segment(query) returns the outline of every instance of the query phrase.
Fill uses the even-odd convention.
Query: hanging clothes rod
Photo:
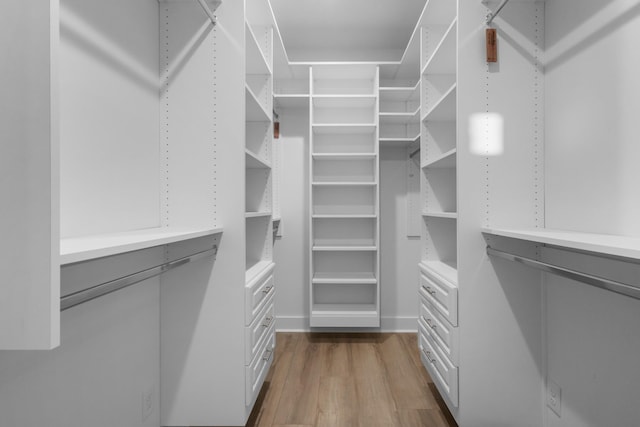
[[[420,152],[420,148],[417,149],[410,154],[409,157],[411,159]]]
[[[217,18],[209,7],[206,2],[206,0],[197,0],[206,14],[207,14],[211,21],[214,26],[217,24]],[[221,2],[221,0],[216,2],[217,3],[216,8]]]
[[[489,25],[491,24],[495,17],[497,17],[500,12],[508,2],[510,0],[502,0],[502,1],[494,12],[489,14],[486,19],[486,24]]]
[[[110,281],[61,297],[60,306],[60,310],[64,311],[72,307],[133,285],[145,280],[159,275],[165,272],[180,266],[217,254],[217,245],[209,249],[172,261],[129,275]]]
[[[596,287],[617,293],[637,299],[640,299],[640,285],[631,285],[573,270],[525,257],[494,249],[488,246],[487,251],[488,255],[520,263],[530,267],[536,268],[562,277],[574,280]]]

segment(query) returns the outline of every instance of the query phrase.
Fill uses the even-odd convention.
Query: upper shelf
[[[429,168],[433,169],[440,168],[451,168],[456,167],[457,150],[458,149],[454,148],[432,159],[430,159],[422,165],[422,168]]]
[[[296,109],[303,108],[309,108],[309,99],[311,97],[307,94],[274,94],[274,104],[275,108],[279,108],[283,109],[290,108]]]
[[[325,108],[356,108],[371,107],[376,104],[377,97],[374,95],[312,95],[313,103],[314,107]]]
[[[487,234],[524,240],[572,249],[586,251],[606,255],[616,256],[636,259],[640,259],[640,238],[612,235],[576,232],[563,230],[545,229],[504,229],[489,227],[483,227],[482,232]]]
[[[267,122],[271,121],[271,116],[265,109],[251,89],[248,85],[245,85],[246,118],[246,121],[253,122]]]
[[[453,121],[456,117],[456,84],[454,83],[444,94],[423,117],[421,121]]]
[[[379,119],[380,123],[385,124],[404,124],[419,123],[419,118],[420,110],[418,107],[415,111],[411,112],[383,112],[379,113]]]
[[[222,233],[223,228],[196,228],[161,227],[137,230],[126,232],[113,233],[61,239],[60,244],[60,264],[64,265],[118,254],[177,242],[190,239]]]
[[[379,90],[380,102],[400,102],[419,101],[419,83],[412,87],[380,87]]]
[[[250,25],[246,21],[245,24],[246,52],[246,74],[253,74],[268,75],[272,74],[271,70]]]
[[[246,148],[245,153],[245,165],[247,169],[270,169],[271,165],[264,160],[260,158]]]
[[[457,52],[456,45],[456,35],[457,19],[454,19],[448,28],[443,37],[431,56],[426,63],[422,71],[422,74],[456,74],[456,56]]]

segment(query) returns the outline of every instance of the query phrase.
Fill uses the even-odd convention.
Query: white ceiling
[[[372,61],[376,62],[400,60],[427,0],[270,0],[290,62],[327,61]]]

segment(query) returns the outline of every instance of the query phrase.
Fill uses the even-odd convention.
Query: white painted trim
[[[312,328],[316,332],[417,332],[417,317],[381,317],[381,328]],[[307,316],[277,316],[276,327],[276,332],[310,332],[309,319]]]

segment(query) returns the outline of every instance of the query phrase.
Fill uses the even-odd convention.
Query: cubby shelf
[[[424,116],[423,115],[422,121],[454,121],[456,118],[456,90],[457,84],[453,83],[445,92],[442,96]]]
[[[223,228],[209,228],[195,229],[172,227],[161,227],[130,231],[61,239],[60,244],[60,264],[64,265],[118,254],[172,243],[222,233]]]
[[[254,261],[248,260],[245,273],[245,283],[249,283],[257,276],[263,271],[273,264],[273,261],[264,260]]]
[[[451,219],[457,219],[458,215],[457,212],[440,212],[428,211],[424,211],[423,210],[422,215],[426,217],[442,218]]]
[[[457,268],[457,264],[455,261],[439,260],[435,260],[425,261],[423,260],[420,264],[420,268],[432,274],[442,278],[453,285],[457,285],[458,279]]]
[[[310,98],[308,94],[274,94],[274,106],[277,108],[289,109],[308,108],[309,106],[309,100]]]
[[[334,124],[325,124],[313,123],[312,125],[314,133],[325,134],[373,134],[377,127],[375,123],[356,123]]]
[[[251,27],[248,22],[245,22],[246,53],[246,74],[260,74],[264,75],[271,74],[271,69],[260,47],[256,37]]]
[[[416,86],[410,87],[380,87],[379,91],[380,97],[380,101],[400,102],[419,101],[419,84],[414,85]]]
[[[379,112],[379,119],[381,124],[407,124],[418,123],[420,118],[420,107],[414,110],[416,111],[408,112]]]
[[[312,282],[314,284],[377,284],[377,280],[372,272],[356,272],[354,273],[317,273],[313,275]]]
[[[419,140],[420,139],[420,135],[419,134],[414,137],[383,137],[379,138],[380,143],[389,144],[387,145],[398,144],[407,145],[415,142]]]
[[[254,93],[248,85],[245,85],[246,118],[246,121],[251,122],[267,122],[271,121],[271,114],[268,113],[265,108],[260,102]]]
[[[251,169],[270,169],[271,165],[250,151],[251,150],[245,149],[245,164],[246,168]]]
[[[365,219],[369,218],[369,219],[378,217],[374,214],[313,214],[312,217],[314,219],[356,219],[360,218]]]
[[[425,169],[430,168],[452,168],[456,167],[457,148],[454,148],[432,159],[428,160],[421,167]]]
[[[272,212],[270,211],[262,211],[260,212],[246,212],[245,214],[245,218],[250,219],[250,218],[254,218],[267,217],[272,215]]]
[[[315,159],[324,160],[360,160],[375,159],[376,155],[375,153],[312,153],[312,157]]]
[[[422,74],[432,75],[435,74],[456,74],[456,56],[457,52],[456,45],[456,39],[457,17],[453,21],[449,26],[430,58],[429,58],[422,71]]]
[[[314,245],[312,248],[313,251],[339,251],[337,252],[344,251],[376,251],[378,247],[374,246],[361,246],[355,245],[351,246],[347,245],[336,245],[326,246]]]
[[[320,187],[324,186],[329,187],[331,186],[336,187],[370,187],[378,185],[376,182],[312,182],[312,186]]]

